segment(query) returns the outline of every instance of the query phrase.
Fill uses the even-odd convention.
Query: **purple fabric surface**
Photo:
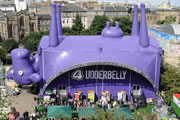
[[[87,64],[97,65],[99,64],[106,63],[108,67],[112,64],[120,69],[128,69],[128,76],[130,76],[130,70],[132,73],[133,78],[127,78],[126,81],[119,81],[117,82],[109,80],[105,80],[105,84],[102,85],[101,79],[98,83],[97,88],[92,81],[88,81],[78,82],[71,79],[71,86],[69,86],[71,90],[71,94],[78,90],[84,90],[86,96],[89,89],[100,91],[96,94],[100,96],[102,90],[102,86],[107,90],[111,90],[114,96],[117,97],[117,90],[124,90],[128,93],[129,97],[134,85],[141,85],[143,91],[147,97],[155,97],[159,89],[159,83],[162,49],[159,45],[156,39],[148,36],[147,32],[147,28],[145,12],[145,5],[141,3],[141,20],[140,33],[139,33],[137,13],[137,5],[135,5],[133,28],[131,36],[124,36],[123,32],[119,26],[120,23],[116,22],[115,26],[111,28],[109,22],[106,23],[106,27],[102,32],[101,36],[62,36],[60,31],[62,31],[62,26],[58,23],[61,19],[60,12],[60,6],[53,4],[52,5],[51,27],[49,36],[43,36],[40,42],[38,49],[38,53],[33,57],[33,61],[31,61],[29,51],[25,49],[16,49],[11,52],[12,61],[13,65],[13,73],[9,72],[7,76],[9,78],[13,78],[17,83],[24,84],[30,84],[33,82],[40,82],[41,94],[47,89],[53,89],[53,87],[58,87],[59,84],[70,85],[67,81],[67,74],[74,69],[79,69],[76,67],[81,67],[85,70]],[[58,9],[56,16],[56,6]],[[62,75],[58,76],[62,71]],[[131,83],[127,81],[131,79]]]

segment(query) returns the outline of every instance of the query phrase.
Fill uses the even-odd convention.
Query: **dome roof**
[[[164,25],[155,25],[151,26],[151,28],[160,32],[167,33],[165,34],[180,36],[180,25],[178,24],[168,24]]]

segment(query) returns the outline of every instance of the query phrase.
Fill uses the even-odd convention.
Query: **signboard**
[[[91,79],[97,79],[104,80],[102,79],[111,80],[122,80],[126,79],[126,75],[127,71],[125,70],[83,70],[85,71],[81,70],[74,70],[76,71],[72,72],[72,76],[71,74],[72,79],[79,80],[79,81],[84,79],[85,78],[86,80]]]

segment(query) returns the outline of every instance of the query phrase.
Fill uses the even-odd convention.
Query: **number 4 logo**
[[[84,77],[83,74],[82,70],[77,70],[73,72],[72,75],[72,79],[79,80],[80,82],[83,78]]]

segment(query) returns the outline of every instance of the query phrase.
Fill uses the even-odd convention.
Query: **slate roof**
[[[64,11],[62,12],[67,11],[76,11],[81,12],[86,11],[86,10],[78,6],[74,5],[70,5],[66,6],[61,6],[61,11]],[[30,8],[40,8],[43,6],[40,4],[36,4],[38,5],[32,5],[28,7]],[[45,5],[48,7],[50,7],[50,5]]]
[[[128,10],[128,8],[123,6],[102,6],[102,10],[105,12],[118,12],[116,11],[127,12]]]
[[[61,6],[61,10],[64,11],[73,11],[83,12],[87,11],[82,8],[81,7],[72,5],[73,6]]]
[[[11,19],[12,17],[13,19],[16,13],[14,12],[7,12],[5,13],[0,14],[0,21],[5,21],[5,16],[6,16]]]
[[[8,7],[15,6],[15,5],[13,1],[2,1],[4,2],[0,2],[0,7]]]
[[[38,17],[38,19],[45,20],[50,20],[51,18],[52,17],[48,14],[39,14]]]

